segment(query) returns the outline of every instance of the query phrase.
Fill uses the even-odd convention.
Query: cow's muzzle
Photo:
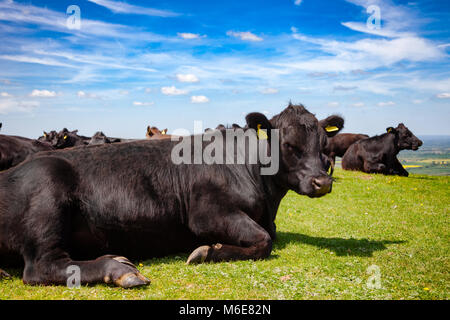
[[[331,177],[327,175],[328,176],[323,176],[317,177],[312,179],[312,184],[314,192],[314,197],[319,197],[331,192],[332,186],[332,179]]]

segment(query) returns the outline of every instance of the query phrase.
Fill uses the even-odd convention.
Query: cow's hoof
[[[114,281],[115,284],[123,288],[129,288],[141,286],[148,285],[150,284],[150,280],[143,276],[142,274],[138,273],[137,274],[133,273],[128,273],[121,276],[121,277]]]
[[[1,269],[0,270],[0,279],[8,279],[12,278],[11,275],[10,275],[5,271]]]
[[[199,263],[203,263],[207,257],[208,253],[211,248],[212,247],[208,246],[204,245],[206,246],[201,246],[196,249],[191,253],[186,262],[186,264],[192,264]]]

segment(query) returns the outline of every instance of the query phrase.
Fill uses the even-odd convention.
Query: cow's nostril
[[[321,181],[319,179],[315,178],[313,180],[313,185],[315,189],[320,189],[321,185]]]
[[[312,180],[312,184],[316,195],[320,196],[330,192],[332,183],[332,181],[327,175],[326,177],[314,178]]]

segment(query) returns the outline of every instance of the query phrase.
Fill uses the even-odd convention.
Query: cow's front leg
[[[403,176],[408,177],[409,175],[408,171],[406,170],[396,157],[392,160],[393,174],[395,174],[401,176]]]
[[[225,213],[214,219],[202,214],[194,216],[194,219],[190,219],[189,227],[196,235],[204,239],[208,239],[215,244],[202,246],[193,251],[187,260],[187,264],[207,262],[213,261],[214,262],[236,260],[259,259],[264,259],[270,255],[272,248],[272,240],[270,235],[258,224],[243,212],[229,214]]]
[[[369,173],[386,173],[386,165],[382,163],[376,162],[365,161],[364,164],[364,172]]]

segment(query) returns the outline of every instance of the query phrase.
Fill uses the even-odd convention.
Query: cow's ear
[[[168,130],[167,128],[161,131],[162,136],[163,135],[167,135],[166,134]]]
[[[332,137],[334,136],[342,130],[344,126],[344,119],[340,116],[336,115],[332,115],[320,121],[319,120],[319,125],[324,129],[328,137]]]
[[[46,137],[47,137],[48,134],[44,131],[43,132],[43,136]]]
[[[386,127],[386,132],[389,133],[395,133],[396,131],[396,129],[392,127],[388,127],[387,129]]]
[[[268,139],[270,142],[271,136],[271,129],[273,128],[270,122],[264,114],[255,112],[251,113],[246,116],[246,120],[248,127],[253,129],[257,131],[258,137],[260,139]]]
[[[150,126],[148,126],[147,129],[147,136],[151,137],[152,135],[153,137],[153,133]]]

